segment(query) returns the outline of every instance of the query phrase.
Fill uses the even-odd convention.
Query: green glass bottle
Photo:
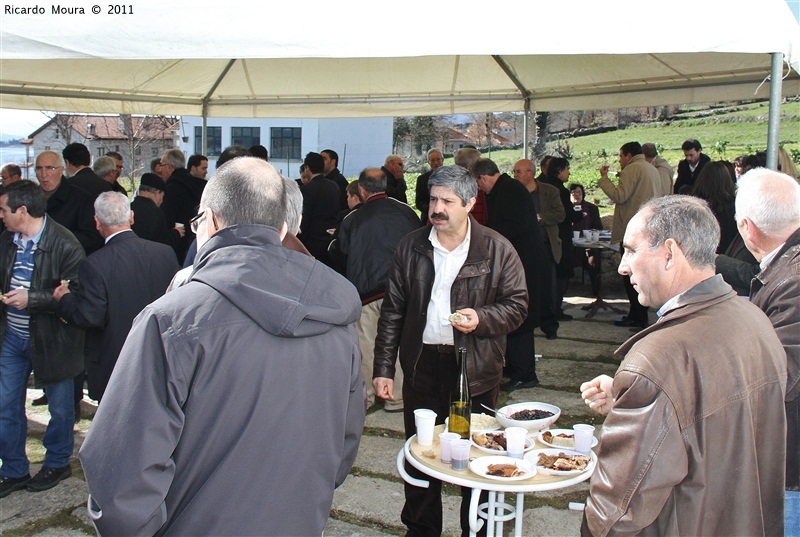
[[[468,377],[467,376],[467,353],[466,348],[458,348],[459,371],[454,389],[451,394],[451,402],[449,414],[449,432],[458,433],[464,439],[470,439],[471,400]]]

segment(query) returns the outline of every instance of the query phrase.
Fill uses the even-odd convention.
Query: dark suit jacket
[[[540,238],[540,232],[535,209],[527,188],[521,183],[506,174],[501,174],[490,193],[486,197],[488,208],[488,227],[503,235],[514,247],[524,267],[529,297],[528,317],[517,331],[531,330],[538,325],[539,301],[539,283],[541,279],[542,264],[545,258],[544,246]]]
[[[167,182],[164,198],[161,208],[167,218],[167,222],[170,227],[174,227],[175,223],[182,223],[185,227],[185,235],[179,242],[176,251],[180,263],[182,263],[191,244],[195,237],[190,228],[189,222],[197,213],[203,191],[207,181],[192,176],[186,168],[174,169]]]
[[[131,209],[134,213],[134,222],[131,228],[137,236],[144,239],[165,244],[173,248],[177,247],[180,238],[178,232],[168,224],[166,216],[152,199],[137,195],[131,203]]]
[[[91,196],[93,200],[103,192],[113,191],[112,185],[94,173],[91,168],[86,167],[80,170],[69,179],[73,185],[87,192]]]
[[[699,162],[693,173],[690,169],[688,162],[684,159],[679,162],[676,180],[674,186],[674,193],[676,194],[680,193],[681,187],[688,186],[690,189],[694,184],[702,169],[711,160],[708,156],[701,152]]]
[[[312,255],[317,259],[330,265],[327,249],[332,237],[326,230],[335,228],[337,215],[340,209],[340,192],[338,186],[320,173],[314,177],[306,184],[301,187],[301,192],[303,196],[303,211],[301,225],[301,231],[298,237]]]
[[[384,166],[380,168],[384,173],[387,179],[386,194],[390,197],[394,198],[404,203],[408,203],[406,191],[407,187],[405,179],[396,179],[392,173]]]
[[[331,173],[326,176],[326,178],[336,183],[339,188],[341,192],[340,201],[340,210],[348,209],[347,202],[347,196],[346,189],[348,185],[348,181],[338,169],[339,168],[334,168]]]
[[[420,214],[423,225],[428,224],[428,212],[430,201],[430,195],[428,187],[428,182],[433,170],[429,170],[417,178],[415,190],[415,203],[416,209],[420,211]]]
[[[74,186],[67,180],[62,179],[61,183],[54,193],[47,200],[47,213],[53,220],[70,230],[84,248],[87,256],[103,246],[103,239],[97,230],[94,220],[93,198],[83,190]]]
[[[71,324],[87,329],[85,353],[88,377],[89,395],[92,399],[101,400],[104,391],[134,319],[144,307],[163,295],[172,278],[179,268],[174,251],[167,246],[139,238],[133,232],[125,231],[111,238],[103,248],[86,258],[79,270],[80,289],[76,292],[64,295],[59,303],[58,310],[60,315]]]

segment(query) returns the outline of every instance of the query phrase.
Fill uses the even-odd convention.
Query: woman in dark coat
[[[692,195],[705,200],[709,205],[719,224],[721,233],[720,240],[716,252],[720,254],[725,252],[732,241],[738,235],[738,231],[735,220],[735,188],[734,181],[725,162],[715,161],[707,164],[700,173],[693,187]]]

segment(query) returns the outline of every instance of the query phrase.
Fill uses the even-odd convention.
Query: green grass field
[[[581,182],[587,189],[587,197],[595,200],[607,211],[611,206],[610,202],[596,186],[599,175],[598,168],[606,163],[614,170],[618,170],[618,151],[620,146],[630,141],[651,142],[659,147],[661,156],[666,159],[675,167],[683,157],[680,147],[687,138],[696,138],[702,143],[704,152],[714,160],[732,160],[738,156],[766,149],[768,130],[768,119],[769,107],[767,101],[726,107],[696,109],[688,107],[669,120],[661,123],[642,124],[610,132],[571,138],[547,144],[548,154],[556,154],[557,146],[568,144],[572,155],[570,159],[571,182]],[[780,145],[790,152],[800,152],[800,99],[784,104],[781,109]],[[522,157],[522,149],[494,151],[483,155],[496,162],[501,170],[510,174],[514,163]],[[417,174],[406,174],[406,180],[409,186],[409,201],[412,201]],[[445,164],[454,164],[451,158],[445,160]]]

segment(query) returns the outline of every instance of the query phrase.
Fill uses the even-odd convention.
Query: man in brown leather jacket
[[[602,376],[581,385],[582,396],[591,409],[606,415],[598,455],[598,465],[592,477],[582,527],[582,535],[784,535],[783,496],[785,444],[785,415],[783,402],[786,378],[786,356],[768,318],[754,305],[741,299],[714,271],[714,258],[720,227],[704,201],[688,196],[665,196],[648,202],[629,223],[623,240],[624,254],[618,272],[629,277],[642,305],[658,308],[659,321],[630,338],[614,353],[623,360],[614,378]]]
[[[427,408],[436,411],[438,424],[443,423],[449,412],[450,392],[455,384],[458,371],[455,348],[467,348],[467,366],[473,409],[479,409],[481,402],[493,407],[499,391],[507,333],[519,327],[527,315],[528,297],[524,270],[514,247],[499,234],[477,223],[469,214],[475,203],[477,184],[468,171],[460,166],[446,166],[437,169],[430,177],[429,225],[406,236],[399,244],[393,259],[378,325],[373,372],[373,384],[377,396],[391,400],[398,353],[405,378],[403,389],[405,434],[409,437],[416,434],[413,410]],[[410,535],[440,536],[442,531],[441,482],[424,476],[407,464],[408,474],[431,481],[427,490],[405,484],[406,503],[400,516]],[[471,489],[462,489],[461,523],[463,531],[469,531],[467,516]],[[452,312],[460,312],[464,318],[458,321],[447,320]]]

